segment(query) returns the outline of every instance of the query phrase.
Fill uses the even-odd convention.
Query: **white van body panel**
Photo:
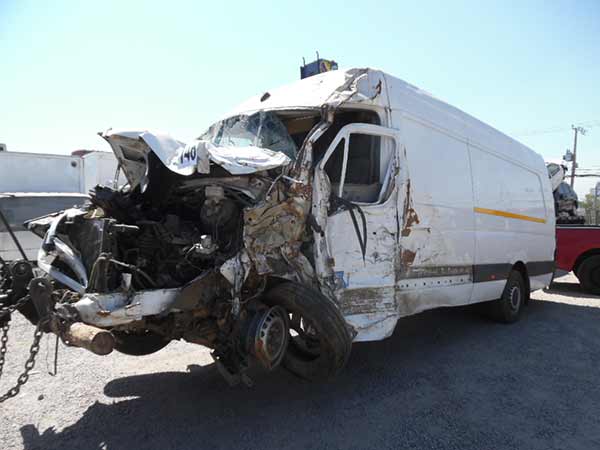
[[[324,234],[315,233],[315,265],[322,290],[334,297],[348,322],[357,332],[355,341],[381,340],[392,333],[399,318],[436,307],[461,305],[500,298],[511,268],[522,269],[531,290],[547,286],[552,278],[555,242],[552,192],[545,165],[540,155],[504,134],[420,89],[380,71],[371,69],[352,69],[324,73],[260,95],[240,105],[229,116],[265,110],[281,111],[302,109],[369,110],[378,113],[380,127],[353,124],[341,129],[314,172],[312,213]],[[393,167],[392,192],[372,203],[355,202],[364,215],[366,226],[366,251],[361,250],[360,233],[347,207],[328,213],[330,193],[344,194],[343,176],[338,185],[331,185],[323,167],[333,151],[347,151],[348,144],[335,148],[353,133],[362,134],[367,132],[379,135],[380,142],[389,141],[394,145],[381,146],[382,155],[393,147],[393,157],[381,156],[380,174]],[[342,172],[348,171],[346,153]]]

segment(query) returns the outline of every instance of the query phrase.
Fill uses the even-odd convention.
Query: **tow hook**
[[[52,286],[50,282],[44,278],[39,277],[31,279],[28,287],[28,291],[39,318],[40,323],[46,322],[50,317],[54,309],[54,303],[51,296]],[[51,330],[45,328],[43,331],[47,332]]]

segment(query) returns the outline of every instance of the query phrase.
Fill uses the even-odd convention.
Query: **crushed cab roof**
[[[273,89],[261,93],[241,103],[223,117],[229,117],[244,113],[249,113],[260,110],[295,109],[319,109],[325,104],[330,104],[344,100],[353,95],[362,95],[364,100],[373,96],[371,83],[361,83],[357,87],[355,83],[360,79],[366,80],[384,74],[380,71],[367,68],[352,68],[327,72],[310,77]]]

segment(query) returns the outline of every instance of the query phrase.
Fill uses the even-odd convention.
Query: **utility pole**
[[[585,136],[586,130],[582,127],[576,127],[572,124],[572,128],[574,132],[574,136],[573,153],[571,171],[571,178],[570,185],[572,189],[574,185],[575,174],[577,163],[576,156],[577,146],[577,142],[578,132]]]

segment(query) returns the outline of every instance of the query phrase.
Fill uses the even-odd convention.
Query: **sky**
[[[322,58],[334,58],[341,67],[376,67],[416,85],[530,146],[548,160],[558,160],[573,143],[572,124],[586,126],[588,133],[578,139],[578,167],[600,173],[600,0],[495,2],[359,1],[250,2],[146,1],[66,1],[0,0],[0,141],[13,151],[67,154],[76,149],[111,149],[96,133],[109,128],[166,130],[181,140],[190,141],[238,103],[251,96],[298,79],[302,56],[311,61],[318,50]],[[576,178],[575,187],[580,196],[588,191],[600,178]]]

